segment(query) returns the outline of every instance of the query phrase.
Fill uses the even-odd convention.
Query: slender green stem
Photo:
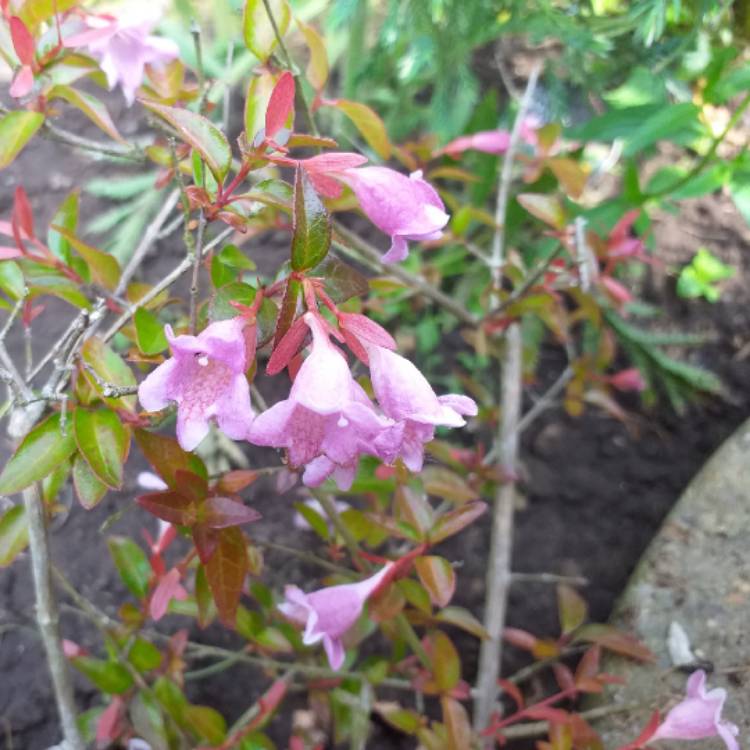
[[[646,199],[653,199],[662,197],[676,191],[698,176],[713,159],[718,148],[730,131],[737,123],[746,109],[750,104],[750,91],[744,97],[720,134],[714,138],[709,149],[703,157],[699,160],[689,172],[673,183],[659,190],[646,194]]]

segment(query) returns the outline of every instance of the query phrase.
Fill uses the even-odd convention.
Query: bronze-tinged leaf
[[[555,196],[544,194],[523,193],[517,196],[517,201],[524,209],[537,218],[549,225],[557,229],[563,229],[566,223],[566,218],[564,210],[559,200]]]
[[[462,505],[455,510],[445,514],[441,517],[433,527],[429,535],[430,541],[434,544],[447,538],[459,532],[464,528],[469,525],[486,511],[487,507],[486,503],[479,501],[470,501]]]
[[[439,556],[422,556],[416,558],[414,562],[416,570],[420,580],[428,592],[431,600],[434,605],[441,608],[447,606],[455,593],[456,579],[455,573],[449,561]]]
[[[160,519],[176,525],[191,526],[198,522],[198,508],[196,502],[174,490],[165,490],[167,491],[144,494],[137,498],[137,503],[142,507]]]
[[[443,631],[433,631],[430,635],[430,650],[434,679],[438,690],[444,694],[448,693],[458,685],[461,677],[461,665],[458,653],[451,639]]]
[[[218,533],[218,540],[216,548],[205,566],[208,583],[221,620],[227,627],[234,627],[237,609],[248,570],[248,561],[245,535],[238,527],[221,529]]]
[[[562,584],[557,587],[558,611],[558,615],[562,633],[566,635],[571,633],[579,627],[586,621],[588,614],[588,608],[586,603],[577,591],[568,585]]]
[[[137,428],[134,433],[135,440],[147,460],[166,484],[173,488],[177,488],[177,472],[181,470],[191,472],[205,480],[208,474],[205,466],[200,458],[193,453],[188,453],[182,449],[176,439]]]
[[[448,736],[448,741],[447,750],[466,750],[472,746],[472,735],[471,728],[467,712],[463,705],[453,698],[443,695],[441,698],[441,706],[443,717],[443,722],[446,728]]]

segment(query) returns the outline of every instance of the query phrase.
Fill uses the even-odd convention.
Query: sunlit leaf
[[[392,148],[384,123],[374,110],[363,103],[340,99],[330,103],[348,117],[368,144],[382,160],[390,159]]]
[[[15,158],[42,125],[45,119],[43,114],[25,110],[9,112],[0,119],[0,169],[7,167]]]
[[[266,62],[276,48],[278,43],[275,31],[262,0],[246,0],[243,17],[243,34],[246,46],[262,63]],[[269,5],[279,33],[283,40],[291,21],[291,10],[286,0],[269,0]]]

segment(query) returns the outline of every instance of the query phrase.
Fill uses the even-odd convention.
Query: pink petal
[[[231,385],[220,397],[216,402],[216,415],[219,428],[229,437],[235,440],[245,439],[255,416],[252,408],[247,380],[243,374],[238,374],[232,380]]]
[[[145,378],[138,388],[138,396],[141,404],[146,411],[152,412],[159,411],[165,408],[175,399],[174,388],[174,379],[177,367],[176,359],[169,359],[160,365]]]
[[[178,410],[177,428],[176,431],[178,441],[183,450],[188,451],[193,451],[205,438],[208,434],[210,427],[208,419],[204,417],[190,413],[185,414],[183,410]]]
[[[9,90],[10,96],[14,98],[20,98],[27,95],[33,89],[34,79],[33,71],[30,66],[24,65],[19,70],[13,81]]]

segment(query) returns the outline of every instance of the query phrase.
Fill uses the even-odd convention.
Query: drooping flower
[[[229,438],[242,439],[246,437],[254,415],[252,410],[245,372],[248,366],[246,345],[243,331],[245,322],[242,316],[209,324],[198,336],[186,335],[175,336],[170,326],[164,328],[173,356],[154,370],[140,385],[138,393],[141,404],[147,411],[159,411],[175,401],[178,407],[177,424],[177,439],[184,450],[194,450],[208,433],[211,419],[216,419],[219,427]]]
[[[436,155],[444,153],[457,158],[466,150],[475,150],[490,154],[497,155],[505,153],[510,145],[511,132],[501,129],[481,131],[468,135],[458,137],[439,150]],[[520,137],[522,141],[531,146],[536,145],[537,139],[536,128],[540,125],[535,118],[525,118],[521,124]]]
[[[394,460],[403,430],[391,420],[378,415],[362,390],[354,381],[345,358],[332,343],[322,321],[315,314],[307,313],[304,318],[313,335],[312,351],[300,367],[287,399],[276,404],[256,418],[249,431],[248,440],[254,444],[287,449],[289,462],[293,467],[307,466],[302,481],[315,487],[332,474],[342,489],[348,489],[353,481],[359,456],[364,453],[377,455],[385,460]]]
[[[379,404],[387,416],[405,426],[399,454],[408,468],[415,472],[421,470],[424,456],[424,444],[433,439],[436,426],[460,427],[466,423],[464,417],[477,415],[477,404],[470,398],[456,393],[438,397],[426,379],[413,363],[390,350],[376,345],[365,343],[369,359],[372,385]]]
[[[136,91],[143,81],[146,64],[161,65],[179,57],[179,49],[174,41],[149,34],[159,19],[153,14],[131,13],[129,17],[116,18],[109,15],[86,15],[84,29],[65,39],[65,47],[83,47],[97,60],[106,76],[110,91],[119,81],[128,105],[133,103]]]
[[[408,252],[407,240],[422,241],[439,239],[449,218],[441,199],[433,187],[423,179],[421,171],[412,173],[409,177],[386,167],[372,166],[346,169],[330,174],[352,188],[365,214],[380,230],[391,236],[392,242],[390,249],[381,259],[387,264],[406,259]]]
[[[389,563],[374,575],[358,583],[339,585],[320,589],[305,595],[298,587],[290,585],[285,588],[285,602],[279,605],[279,610],[290,620],[305,627],[303,641],[304,645],[313,645],[322,641],[331,669],[338,670],[342,666],[345,654],[342,637],[355,623],[361,614],[366,601],[378,588],[392,567],[393,563]]]
[[[739,732],[738,727],[732,723],[722,719],[721,713],[728,693],[721,687],[706,692],[706,673],[699,669],[688,678],[686,690],[686,697],[669,711],[664,720],[649,739],[648,743],[663,739],[696,740],[718,736],[722,739],[728,750],[739,750],[739,745],[736,738]]]

